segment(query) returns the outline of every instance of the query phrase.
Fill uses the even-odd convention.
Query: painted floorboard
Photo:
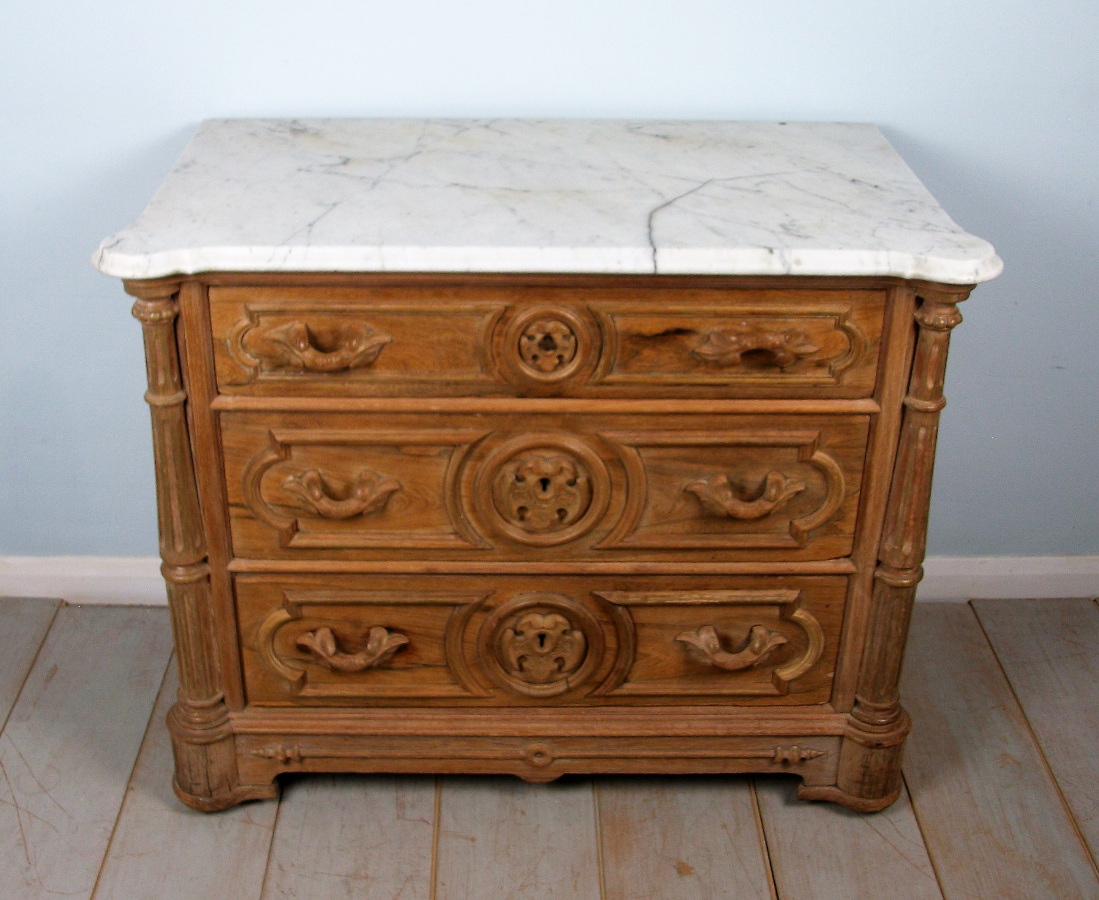
[[[263,896],[265,900],[428,900],[431,892],[432,861],[436,782],[432,777],[345,776],[309,776],[289,782],[284,787]]]
[[[902,697],[915,722],[905,750],[904,769],[916,812],[945,897],[952,898],[1094,898],[1099,896],[1099,883],[1088,856],[1028,730],[1025,718],[969,605],[917,603],[902,685]]]
[[[761,777],[754,780],[778,895],[784,900],[878,900],[895,897],[907,900],[941,900],[942,896],[907,794],[903,792],[894,805],[877,814],[857,814],[829,803],[808,803],[796,799],[797,779],[781,777]]]
[[[488,900],[493,897],[514,900],[596,900],[600,895],[593,790],[591,780],[571,780],[545,785],[531,785],[514,778],[446,778],[442,780],[437,859],[436,900]]]
[[[4,900],[27,898],[88,898],[92,891],[171,652],[167,609],[104,607],[61,607],[0,738],[0,870],[4,878]]]
[[[618,778],[596,780],[606,900],[724,900],[734,895],[739,900],[771,900],[767,867],[747,778]]]
[[[1099,682],[1099,608],[1089,599],[1043,600],[973,601],[976,612],[1076,821],[1091,850],[1093,859],[1099,859]]]
[[[0,598],[0,728],[6,720],[30,669],[60,604],[57,600],[6,598]]]
[[[178,689],[177,669],[173,662],[166,677],[128,789],[94,896],[95,900],[222,900],[257,900],[260,896],[277,806],[277,801],[247,803],[213,815],[190,810],[175,797],[171,785],[173,766],[171,744],[164,721]]]

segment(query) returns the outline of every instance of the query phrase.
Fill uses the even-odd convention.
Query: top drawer
[[[217,381],[221,393],[278,396],[499,396],[783,398],[861,398],[873,394],[886,297],[884,289],[781,289],[644,286],[634,282],[624,286],[497,285],[456,280],[453,285],[299,286],[212,286],[209,290]]]

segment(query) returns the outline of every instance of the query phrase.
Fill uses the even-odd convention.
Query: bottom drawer
[[[302,576],[238,575],[235,586],[247,701],[259,705],[625,705],[658,702],[784,705],[825,703],[829,699],[847,586],[845,576],[734,577],[724,576]]]

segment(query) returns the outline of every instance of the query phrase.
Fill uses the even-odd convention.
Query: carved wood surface
[[[505,279],[495,284],[405,285],[381,283],[371,288],[303,286],[218,286],[210,289],[218,384],[230,393],[330,396],[438,396],[541,393],[607,397],[637,395],[866,397],[873,390],[884,307],[884,291],[863,289],[803,290],[680,287],[672,292],[653,284],[654,279],[632,279],[633,286],[509,287]]]
[[[447,557],[464,562],[478,558],[599,560],[665,558],[713,560],[713,550],[723,550],[722,559],[784,560],[836,558],[851,551],[870,419],[862,416],[724,416],[668,415],[646,417],[653,430],[623,430],[638,419],[622,415],[568,414],[533,418],[528,429],[506,414],[386,414],[224,413],[222,419],[234,554],[244,558],[378,559]]]
[[[161,511],[183,543],[169,574],[185,684],[199,686],[172,714],[182,797],[203,809],[270,792],[278,771],[509,771],[540,781],[571,771],[797,771],[811,795],[873,810],[895,797],[906,723],[894,691],[906,616],[922,553],[935,418],[952,306],[967,290],[876,279],[757,279],[516,276],[262,276],[212,274],[178,282],[132,283],[146,327],[154,432],[163,449]],[[562,732],[486,745],[485,731],[427,737],[410,713],[456,711],[446,727],[471,728],[478,708],[503,713],[533,708],[576,710]],[[751,714],[728,736],[668,742],[676,722],[709,706]],[[383,743],[331,731],[330,724],[386,707],[400,711]],[[914,331],[896,324],[909,290],[919,292],[918,334],[895,467],[890,453]],[[593,724],[617,710],[636,710],[641,724],[625,739],[579,737],[582,714]],[[877,516],[889,478],[897,485],[884,529],[860,527],[860,504]],[[840,634],[850,585],[855,633]],[[879,559],[876,593],[868,597],[863,575]],[[186,299],[185,330],[174,320],[175,292]],[[750,732],[764,742],[735,744]]]
[[[651,578],[479,576],[443,577],[375,576],[368,591],[357,587],[354,577],[305,577],[239,576],[236,585],[248,699],[251,703],[281,705],[363,704],[446,702],[485,706],[560,703],[572,705],[644,704],[647,698],[676,697],[697,704],[720,699],[737,704],[824,702],[835,657],[846,581],[843,577],[770,578]],[[708,632],[720,635],[716,658],[688,645],[683,636]],[[749,663],[733,666],[719,642],[743,645]],[[760,630],[765,634],[759,649],[751,643]]]

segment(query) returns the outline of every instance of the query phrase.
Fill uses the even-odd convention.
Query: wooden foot
[[[846,793],[835,786],[821,786],[799,785],[797,795],[799,800],[822,801],[832,802],[856,812],[863,813],[869,813],[881,811],[891,805],[898,798],[900,791],[899,783],[896,790],[882,797],[869,799]]]
[[[869,728],[855,718],[851,719],[841,745],[838,768],[835,785],[801,785],[798,793],[799,799],[831,801],[858,812],[874,812],[885,808],[894,802],[899,795],[902,787],[901,765],[905,740],[910,729],[910,719],[902,709],[898,709],[887,727]]]
[[[200,707],[180,702],[174,705],[168,715],[168,728],[171,735],[176,768],[173,784],[174,791],[181,801],[190,807],[205,812],[222,810],[248,800],[276,798],[278,794],[277,784],[273,781],[260,784],[241,784],[238,771],[235,740],[229,727],[227,714],[223,702]]]

